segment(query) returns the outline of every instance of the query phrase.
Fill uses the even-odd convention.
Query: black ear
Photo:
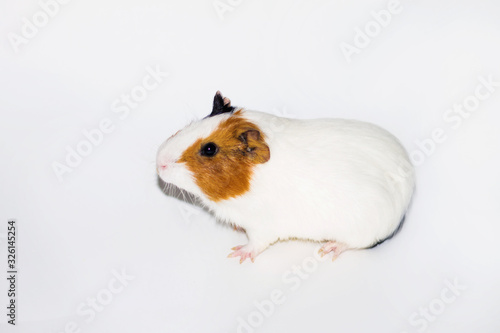
[[[215,116],[224,113],[233,112],[235,108],[231,106],[231,102],[227,97],[223,97],[219,90],[217,91],[214,98],[213,107],[212,113],[207,117],[210,117]]]

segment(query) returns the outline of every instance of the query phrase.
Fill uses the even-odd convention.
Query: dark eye
[[[200,152],[202,156],[212,157],[213,156],[218,152],[218,148],[217,145],[211,142],[206,144],[202,147]]]

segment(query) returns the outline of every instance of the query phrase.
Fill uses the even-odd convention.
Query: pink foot
[[[333,241],[330,241],[323,245],[321,249],[318,252],[321,256],[322,257],[327,254],[331,252],[333,252],[333,256],[332,261],[333,261],[338,258],[339,255],[343,252],[348,249],[347,245]]]
[[[232,248],[233,252],[232,253],[228,255],[228,258],[236,257],[240,257],[240,264],[244,262],[247,258],[251,259],[252,262],[254,262],[255,258],[258,254],[253,248],[254,247],[249,244],[242,246],[237,246]]]

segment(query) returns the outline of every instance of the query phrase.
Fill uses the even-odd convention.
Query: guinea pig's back
[[[261,127],[267,138],[271,153],[271,160],[260,167],[262,171],[256,170],[256,183],[266,187],[265,193],[276,203],[287,207],[289,214],[287,227],[296,228],[296,232],[311,232],[310,238],[321,237],[321,223],[331,223],[324,232],[345,235],[345,241],[356,247],[368,246],[378,240],[385,238],[396,229],[408,206],[414,188],[414,176],[412,167],[405,149],[393,135],[378,126],[364,122],[340,119],[324,119],[308,120],[286,119],[258,113],[252,114],[248,115]],[[309,220],[309,224],[319,223],[304,230],[300,221],[290,222],[294,219]],[[298,207],[296,211],[288,207]]]

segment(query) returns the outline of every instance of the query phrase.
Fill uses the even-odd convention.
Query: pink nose
[[[162,171],[167,169],[168,165],[165,163],[161,163],[157,165],[157,172],[158,174]]]

